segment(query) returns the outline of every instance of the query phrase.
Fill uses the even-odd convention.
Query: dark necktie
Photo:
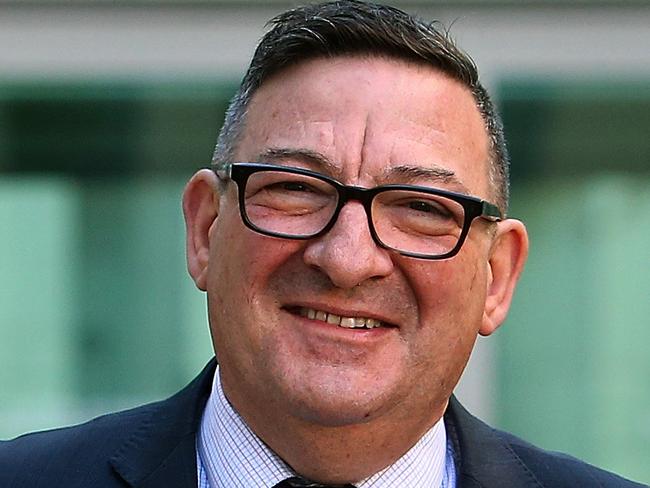
[[[350,484],[346,484],[326,485],[310,481],[303,478],[297,477],[293,477],[284,480],[274,486],[273,488],[355,488],[355,486]]]

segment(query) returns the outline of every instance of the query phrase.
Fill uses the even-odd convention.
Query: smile
[[[370,329],[380,327],[384,324],[380,321],[375,319],[363,317],[346,317],[322,311],[304,307],[300,307],[298,310],[299,315],[310,319],[324,322],[346,328],[361,328]]]

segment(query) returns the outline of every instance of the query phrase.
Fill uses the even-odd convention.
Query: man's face
[[[287,416],[309,423],[331,426],[411,419],[430,424],[439,418],[469,356],[478,332],[483,328],[486,293],[492,278],[489,262],[493,239],[486,222],[476,221],[460,253],[449,260],[431,261],[404,257],[376,246],[371,237],[362,204],[350,201],[341,212],[335,226],[324,236],[303,242],[262,236],[244,227],[239,214],[235,184],[231,181],[219,197],[218,215],[209,230],[209,258],[206,275],[211,329],[226,395],[244,416],[264,416],[264,409],[281,408]],[[283,71],[268,80],[254,95],[236,158],[240,162],[265,161],[323,172],[346,184],[367,187],[390,183],[406,183],[447,189],[491,199],[487,176],[488,137],[469,90],[432,68],[391,59],[344,57],[309,61]],[[371,329],[351,329],[304,317],[309,311],[341,317],[375,319],[384,325]],[[397,166],[414,167],[407,180],[402,172],[390,172]],[[454,176],[438,177],[418,168],[438,170]],[[318,161],[325,158],[331,166]]]

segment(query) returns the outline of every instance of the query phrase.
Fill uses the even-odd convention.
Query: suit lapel
[[[196,435],[205,404],[210,392],[216,363],[213,359],[195,380],[183,390],[169,399],[156,403],[145,409],[134,410],[134,415],[141,417],[134,422],[137,427],[110,460],[112,467],[130,486],[140,488],[150,488],[162,486],[173,486],[177,488],[194,488],[198,487],[196,457]]]
[[[507,442],[499,436],[496,431],[467,412],[453,396],[445,414],[445,423],[448,435],[454,445],[456,468],[458,483],[457,488],[493,488],[514,486],[519,487],[543,487],[541,483],[514,452]]]

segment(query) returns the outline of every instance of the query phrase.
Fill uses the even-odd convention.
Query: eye
[[[445,206],[438,202],[431,200],[423,200],[412,200],[408,201],[406,206],[411,210],[425,214],[428,214],[432,216],[443,217],[451,217],[451,212]]]
[[[266,186],[266,189],[271,190],[280,190],[292,192],[313,192],[314,190],[311,186],[303,182],[295,181],[282,181]]]

